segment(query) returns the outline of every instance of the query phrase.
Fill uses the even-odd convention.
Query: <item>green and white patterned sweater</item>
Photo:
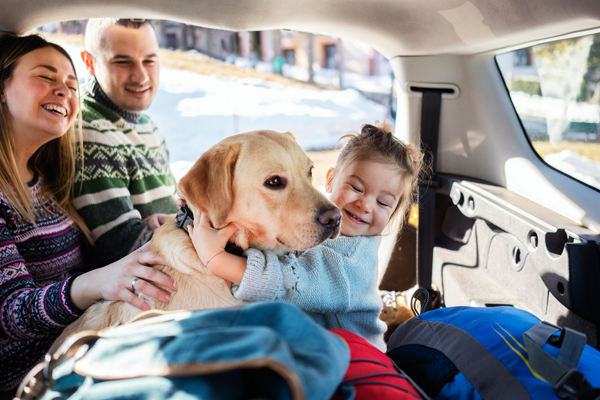
[[[155,213],[173,214],[178,210],[173,197],[176,192],[176,182],[169,165],[169,154],[164,138],[149,117],[143,114],[137,123],[127,122],[116,113],[92,98],[84,96],[82,100],[84,151],[84,169],[81,171],[81,154],[77,147],[77,168],[74,189],[74,206],[87,223],[95,242],[96,252],[96,266],[103,266],[119,259],[140,247],[151,238],[152,232],[142,220]]]

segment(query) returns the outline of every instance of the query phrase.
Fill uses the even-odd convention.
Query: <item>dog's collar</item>
[[[188,226],[191,225],[193,226],[193,214],[191,210],[186,206],[188,205],[183,205],[178,211],[175,218],[176,225],[180,228],[188,232]]]

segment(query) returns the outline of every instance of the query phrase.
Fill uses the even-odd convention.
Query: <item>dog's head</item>
[[[302,251],[318,245],[328,238],[334,238],[339,234],[341,215],[340,210],[312,185],[312,162],[298,144],[292,134],[263,130],[232,136],[222,141],[203,154],[186,175],[180,180],[179,190],[190,206],[207,214],[216,229],[233,222],[240,230],[232,238],[236,244],[245,249],[249,246],[281,252],[291,249]]]

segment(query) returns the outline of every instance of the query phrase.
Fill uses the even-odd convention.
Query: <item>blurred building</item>
[[[247,31],[237,32],[206,28],[165,20],[151,20],[158,37],[159,46],[163,48],[186,51],[195,50],[216,59],[246,68],[256,68],[262,72],[281,73],[289,77],[327,87],[342,88],[352,87],[358,90],[366,96],[380,103],[391,106],[391,85],[392,69],[387,59],[371,47],[359,42],[322,35],[286,30]],[[71,34],[84,34],[87,20],[78,20],[43,25],[39,30]],[[364,85],[365,77],[372,78],[371,83],[376,82],[379,76],[385,84]],[[354,83],[358,80],[352,75],[360,75],[363,88]]]

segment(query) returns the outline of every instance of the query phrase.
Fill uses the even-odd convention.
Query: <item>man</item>
[[[85,50],[80,54],[90,74],[82,91],[84,168],[76,171],[74,202],[75,207],[88,224],[95,242],[96,263],[101,266],[119,259],[141,246],[151,238],[153,230],[162,224],[170,214],[177,211],[173,196],[176,191],[176,182],[170,169],[168,151],[163,137],[149,117],[141,113],[150,106],[158,89],[159,67],[157,38],[152,25],[144,20],[91,19],[86,28]]]

